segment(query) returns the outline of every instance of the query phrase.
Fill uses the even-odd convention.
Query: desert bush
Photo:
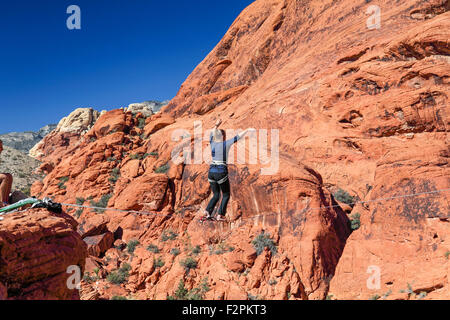
[[[79,218],[83,212],[85,210],[81,208],[77,210],[74,214],[75,217]]]
[[[103,195],[98,202],[96,202],[93,200],[90,201],[91,206],[101,208],[106,208],[110,199],[112,196],[112,194],[105,194],[107,195]],[[100,209],[94,209],[95,212],[100,213],[102,213],[106,210]]]
[[[275,255],[277,252],[277,247],[275,243],[273,241],[268,234],[267,234],[263,232],[257,236],[252,242],[253,245],[256,251],[257,255],[259,255],[263,252],[266,247],[272,252],[272,255]]]
[[[191,257],[187,257],[187,258],[183,260],[180,262],[181,266],[183,266],[188,273],[191,269],[196,269],[198,264],[196,260]]]
[[[148,251],[155,253],[159,253],[160,251],[160,250],[156,245],[150,244],[147,248]]]
[[[167,163],[159,167],[155,170],[155,173],[167,173],[170,168],[170,167],[169,163]]]
[[[272,279],[270,280],[269,280],[268,284],[272,286],[277,284],[277,280],[273,279]]]
[[[175,240],[177,237],[179,235],[171,230],[164,230],[161,237],[161,241],[165,242],[171,240]]]
[[[350,225],[350,226],[352,230],[356,230],[359,229],[361,224],[360,219],[360,214],[358,213],[356,213],[351,216]]]
[[[163,267],[165,263],[164,262],[161,258],[157,258],[159,259],[154,259],[154,264],[155,268],[159,268]]]
[[[169,295],[168,300],[203,300],[204,298],[205,293],[209,291],[210,289],[207,283],[207,279],[204,279],[200,285],[200,286],[191,290],[186,289],[185,286],[184,281],[181,279],[178,285],[178,287],[174,294],[174,296],[170,296]]]
[[[130,240],[128,244],[127,245],[127,249],[128,253],[133,254],[136,248],[140,243],[138,240]]]
[[[201,254],[201,249],[199,245],[198,245],[194,247],[191,252],[193,253],[191,254],[198,255],[200,252]]]
[[[118,168],[114,168],[111,172],[110,174],[109,181],[110,182],[114,184],[117,182],[120,177],[120,169]]]
[[[89,272],[88,272],[84,274],[83,279],[85,282],[89,283],[89,284],[98,280],[100,279],[96,276],[91,276]]]
[[[140,129],[144,129],[146,121],[146,118],[139,118],[138,121],[138,128]]]
[[[131,269],[130,265],[126,264],[124,264],[121,268],[108,274],[107,279],[110,283],[116,284],[120,284],[124,282],[128,279],[129,273],[129,272]]]
[[[340,189],[333,194],[334,198],[338,201],[349,205],[353,207],[356,201],[356,198],[351,196],[348,192],[342,189]]]
[[[214,246],[211,246],[210,249],[210,255],[216,254],[214,255],[220,255],[225,253],[234,251],[234,247],[228,245],[224,242],[219,243],[215,249]]]
[[[63,190],[67,188],[65,185],[65,183],[69,181],[69,177],[62,177],[60,178],[59,179],[58,188]]]

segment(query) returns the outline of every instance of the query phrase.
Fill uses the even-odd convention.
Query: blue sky
[[[34,131],[47,124],[56,122],[77,107],[92,107],[98,109],[112,109],[147,100],[164,100],[172,98],[186,78],[220,40],[238,15],[253,0],[229,0],[225,2],[216,0],[174,1],[134,0],[28,0],[2,1],[0,8],[0,90],[1,116],[0,134],[13,131]],[[81,30],[68,30],[65,23],[69,15],[65,12],[69,5],[78,5],[81,9]]]

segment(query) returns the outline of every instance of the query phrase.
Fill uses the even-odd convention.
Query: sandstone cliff
[[[77,223],[73,218],[65,214],[57,215],[50,213],[44,209],[31,209],[21,213],[13,213],[5,216],[3,221],[0,221],[0,300],[8,299],[21,300],[70,300],[79,299],[79,291],[73,288],[69,288],[67,284],[71,275],[68,271],[68,267],[75,266],[82,272],[84,271],[85,261],[87,255],[86,246],[76,231]]]
[[[448,193],[450,178],[448,137],[449,1],[380,1],[381,28],[368,28],[367,1],[330,1],[258,0],[243,11],[217,46],[192,73],[181,87],[177,95],[159,114],[150,116],[117,110],[104,113],[80,141],[55,148],[51,155],[43,155],[55,165],[43,181],[34,183],[33,193],[40,196],[47,195],[66,203],[83,203],[94,206],[147,212],[143,214],[73,208],[70,212],[79,219],[82,237],[88,244],[90,253],[88,275],[83,285],[83,298],[90,299],[124,296],[141,299],[164,299],[176,295],[178,286],[184,284],[189,291],[211,299],[349,299],[390,298],[411,299],[421,294],[421,298],[449,298],[449,212]],[[262,161],[252,164],[230,165],[232,192],[228,224],[199,224],[196,218],[208,201],[210,194],[206,176],[208,164],[174,164],[172,154],[182,141],[192,147],[194,127],[211,128],[219,116],[225,129],[258,128],[279,131],[279,169],[266,176],[260,171],[270,165]],[[368,270],[375,265],[380,271],[380,286],[368,287]],[[250,146],[245,146],[249,159]],[[366,203],[354,205],[359,200]]]

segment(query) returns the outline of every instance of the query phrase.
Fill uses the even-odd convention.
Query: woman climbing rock
[[[229,140],[225,140],[225,131],[218,129],[222,122],[223,121],[219,119],[216,123],[212,131],[210,139],[210,143],[212,155],[212,160],[208,175],[208,179],[213,195],[205,211],[206,219],[212,219],[212,215],[215,207],[219,200],[222,192],[222,200],[218,210],[217,221],[226,221],[225,217],[228,203],[230,196],[230,185],[228,175],[227,159],[231,146],[243,137],[249,132],[256,129],[247,129]]]
[[[8,206],[9,202],[9,195],[11,192],[12,185],[13,181],[13,178],[11,174],[7,173],[0,173],[0,207]],[[2,153],[3,149],[3,143],[1,139],[0,141],[0,154]]]

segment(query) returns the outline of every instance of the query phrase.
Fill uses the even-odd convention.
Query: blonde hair
[[[214,129],[213,132],[212,137],[213,135],[213,141],[216,142],[221,142],[225,140],[225,131],[220,129]]]

